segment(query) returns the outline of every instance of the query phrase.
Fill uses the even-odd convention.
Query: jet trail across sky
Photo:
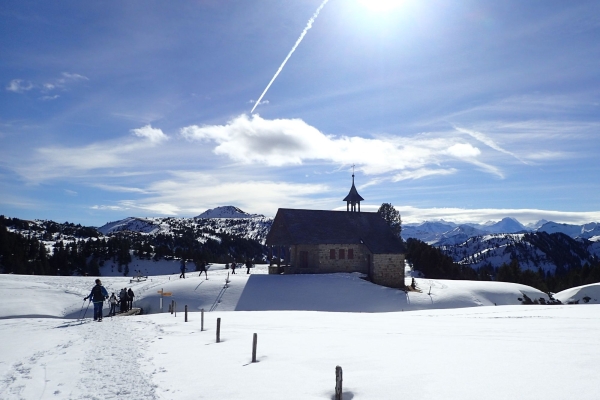
[[[285,65],[300,43],[303,39],[307,32],[312,26],[315,20],[318,16],[320,12],[325,5],[329,0],[324,0],[323,2],[317,9],[313,15],[309,20],[306,26],[297,40],[293,47],[284,60],[278,69],[273,77],[264,90],[261,95],[252,108],[251,113],[252,114],[274,81],[280,73]]]

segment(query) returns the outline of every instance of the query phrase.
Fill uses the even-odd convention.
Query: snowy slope
[[[372,313],[336,312],[343,304],[332,299],[343,294],[346,302],[358,309],[394,300],[360,284],[353,275],[323,276],[322,284],[301,285],[304,295],[279,296],[292,286],[282,282],[267,282],[267,278],[285,278],[260,275],[236,275],[229,284],[236,288],[239,303],[281,304],[289,309],[311,309],[316,294],[325,302],[327,290],[332,292],[327,311],[276,311],[232,312],[219,308],[205,312],[203,331],[196,302],[184,323],[183,304],[200,297],[214,279],[224,287],[225,270],[209,272],[209,280],[194,278],[169,280],[169,276],[151,277],[156,281],[134,284],[134,289],[147,301],[157,288],[169,286],[178,302],[178,313],[107,318],[101,323],[79,320],[35,317],[16,318],[19,309],[34,309],[39,302],[38,315],[60,314],[55,305],[81,311],[81,296],[87,293],[93,278],[0,275],[0,353],[0,399],[166,399],[332,399],[336,365],[343,366],[344,399],[397,399],[409,394],[415,400],[442,398],[450,400],[561,399],[596,400],[600,350],[596,341],[600,334],[599,305],[575,306],[497,306]],[[501,301],[524,289],[518,285],[483,286],[478,282],[431,281],[431,295],[420,293],[434,307],[469,302],[475,296],[482,304]],[[250,362],[253,333],[258,333],[257,363]],[[105,285],[123,287],[125,278],[105,278]],[[216,343],[216,318],[221,319],[221,343]],[[6,299],[17,297],[11,307],[4,305]],[[42,286],[48,288],[40,298],[36,294]],[[227,288],[220,304],[226,304]],[[266,296],[263,290],[270,290],[274,297]],[[418,302],[418,297],[409,296],[411,302]],[[417,281],[424,288],[429,281]]]

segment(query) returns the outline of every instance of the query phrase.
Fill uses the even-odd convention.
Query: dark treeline
[[[129,264],[132,260],[132,254],[142,259],[164,259],[185,258],[189,260],[222,263],[226,262],[251,260],[255,262],[262,260],[266,252],[266,247],[257,242],[224,233],[219,233],[205,229],[201,230],[183,229],[173,234],[144,235],[132,232],[121,232],[103,237],[96,229],[67,223],[61,225],[51,221],[43,221],[41,226],[26,221],[0,216],[0,273],[51,275],[99,275],[99,269],[107,260],[112,260],[124,275],[129,275]],[[211,238],[197,240],[199,233],[210,233]],[[54,244],[49,249],[43,241],[50,241]],[[8,227],[18,230],[24,234],[11,232]],[[69,238],[62,240],[56,238],[56,234]]]
[[[439,249],[416,239],[411,238],[406,241],[407,249],[406,259],[412,264],[415,270],[419,270],[428,278],[436,279],[493,280],[507,282],[518,283],[534,287],[545,292],[558,292],[573,287],[600,282],[600,262],[596,261],[582,265],[559,266],[554,273],[545,272],[540,268],[536,271],[528,269],[523,270],[515,258],[509,264],[505,263],[498,267],[494,267],[489,264],[476,269],[455,263],[452,258],[446,255]]]

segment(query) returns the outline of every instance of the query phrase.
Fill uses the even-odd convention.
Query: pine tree
[[[377,212],[388,224],[396,236],[401,237],[402,225],[401,216],[399,212],[395,209],[393,205],[389,203],[383,203],[380,207]]]

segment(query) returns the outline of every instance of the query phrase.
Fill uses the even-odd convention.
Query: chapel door
[[[299,257],[300,265],[301,268],[308,268],[308,252],[306,251],[300,251]]]

